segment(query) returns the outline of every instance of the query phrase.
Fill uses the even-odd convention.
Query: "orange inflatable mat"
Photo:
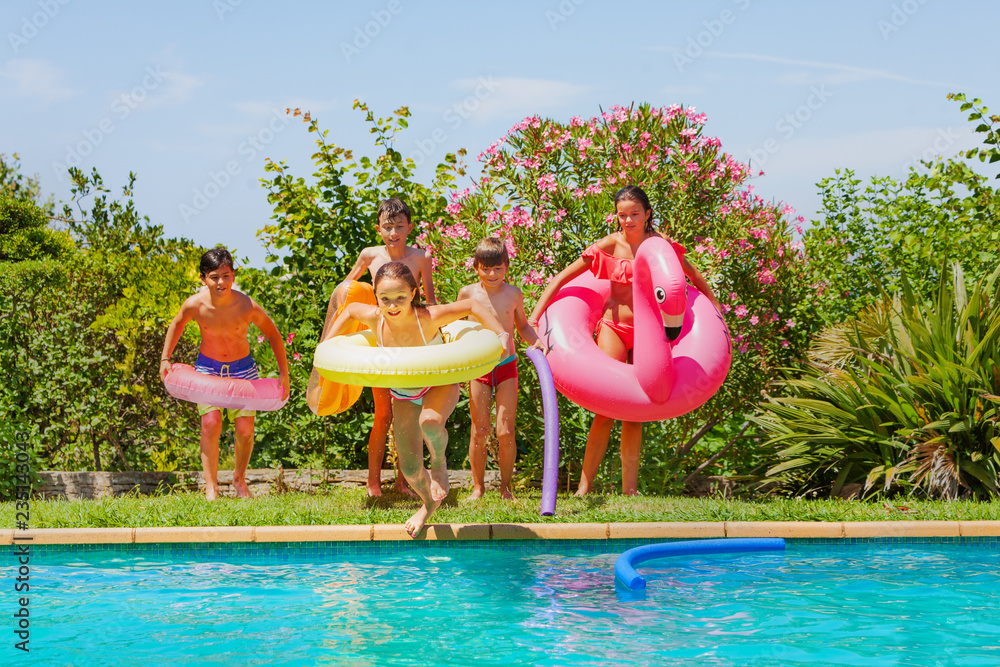
[[[334,382],[319,376],[319,397],[316,414],[322,416],[338,414],[347,410],[359,399],[362,389],[360,385],[347,385]],[[339,316],[346,306],[351,303],[361,303],[371,305],[377,305],[373,287],[369,284],[356,281],[352,281],[348,287],[347,296],[337,310],[333,319]],[[343,334],[351,334],[369,328],[359,322],[353,322]]]

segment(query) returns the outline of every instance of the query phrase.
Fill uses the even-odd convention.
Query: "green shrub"
[[[917,493],[931,498],[986,497],[996,493],[1000,461],[1000,441],[996,428],[1000,398],[1000,308],[996,289],[1000,269],[975,284],[968,294],[962,269],[956,264],[949,275],[942,271],[934,301],[928,305],[907,285],[893,297],[865,308],[853,321],[827,329],[814,346],[811,362],[800,378],[785,381],[785,394],[763,403],[764,413],[753,419],[769,437],[767,446],[775,449],[779,463],[768,471],[769,480],[797,493],[822,492],[837,495],[848,485],[857,485],[862,494]]]

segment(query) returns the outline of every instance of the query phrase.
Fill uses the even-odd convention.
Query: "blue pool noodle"
[[[646,584],[645,578],[638,574],[635,568],[639,564],[650,560],[673,556],[764,551],[785,551],[785,540],[780,538],[728,538],[660,543],[633,548],[620,555],[615,564],[615,578],[630,590],[644,589]]]
[[[552,516],[555,510],[558,481],[559,451],[559,421],[557,397],[551,369],[543,352],[535,348],[528,348],[527,355],[533,363],[537,372],[541,389],[544,420],[543,481],[540,515],[545,516]]]

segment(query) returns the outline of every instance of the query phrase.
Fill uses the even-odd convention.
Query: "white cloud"
[[[479,78],[459,79],[452,85],[467,96],[448,107],[445,113],[453,112],[462,117],[468,117],[483,121],[507,118],[516,122],[531,114],[548,113],[571,106],[575,100],[594,89],[590,86],[586,86],[560,81],[514,77],[502,77],[484,76]]]
[[[863,174],[875,174],[897,178],[904,177],[909,166],[916,166],[921,159],[932,159],[937,156],[952,157],[961,151],[976,145],[979,139],[966,128],[945,127],[941,128],[917,127],[859,133],[837,137],[792,139],[778,143],[778,150],[769,156],[763,168],[767,176],[783,174],[816,174],[816,180],[833,174],[834,169],[849,168]],[[738,159],[746,160],[746,155],[735,154]]]
[[[871,80],[894,80],[918,85],[956,89],[967,89],[968,87],[956,83],[918,79],[897,74],[887,70],[868,68],[838,63],[823,62],[749,53],[736,53],[712,51],[706,51],[701,55],[709,58],[759,61],[807,68],[811,72],[789,72],[779,76],[776,82],[790,84],[840,84]],[[653,47],[653,50],[685,55],[684,50],[674,47]],[[828,74],[820,74],[814,70],[826,71]]]
[[[69,99],[80,94],[80,91],[67,86],[63,81],[65,71],[57,68],[46,60],[34,59],[13,59],[6,62],[0,70],[0,88],[8,95],[37,102],[44,106],[49,106]]]

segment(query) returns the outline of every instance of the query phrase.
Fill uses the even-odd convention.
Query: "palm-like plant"
[[[996,433],[1000,387],[1000,309],[995,288],[1000,268],[967,292],[961,268],[956,264],[949,275],[944,271],[933,302],[925,305],[908,287],[861,312],[854,321],[826,330],[814,344],[808,365],[800,377],[782,382],[787,395],[768,399],[755,421],[769,437],[768,444],[776,448],[780,462],[768,470],[768,480],[799,492],[822,489],[837,495],[846,484],[861,483],[864,494],[909,491],[947,499],[967,495],[979,497],[997,493],[1000,468],[1000,439]]]

